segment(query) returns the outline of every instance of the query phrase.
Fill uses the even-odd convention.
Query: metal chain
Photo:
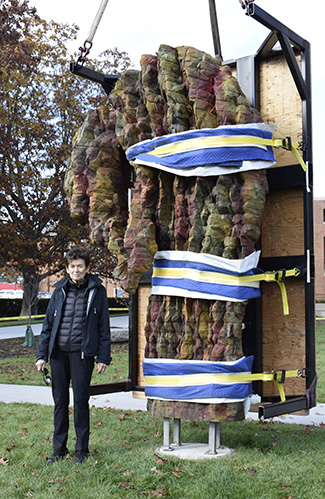
[[[102,0],[102,1],[99,8],[91,27],[86,40],[85,41],[83,47],[79,47],[80,53],[79,57],[77,61],[77,62],[81,64],[83,64],[85,61],[91,49],[93,44],[92,42],[97,30],[107,5],[108,1],[109,0]]]

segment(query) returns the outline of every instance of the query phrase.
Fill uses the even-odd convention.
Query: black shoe
[[[75,463],[76,465],[80,465],[84,463],[84,462],[88,456],[88,452],[82,451],[77,451],[76,454],[76,459]]]
[[[58,461],[62,459],[67,455],[65,454],[59,454],[53,453],[53,455],[47,459],[47,464],[53,464],[53,463]]]

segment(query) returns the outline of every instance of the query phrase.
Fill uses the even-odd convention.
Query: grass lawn
[[[162,420],[151,416],[148,412],[121,411],[104,408],[91,408],[90,455],[83,466],[74,466],[74,433],[70,434],[68,444],[72,457],[50,465],[46,465],[46,457],[52,454],[51,444],[53,408],[47,406],[27,404],[0,404],[0,496],[4,498],[24,498],[51,499],[60,495],[66,498],[139,498],[146,497],[204,499],[268,499],[285,498],[300,499],[324,497],[325,473],[320,463],[325,461],[324,429],[269,422],[251,422],[222,423],[221,428],[221,444],[235,449],[235,454],[223,458],[197,461],[181,460],[171,455],[160,457],[156,448],[162,444]],[[208,427],[206,423],[184,421],[182,427],[183,442],[208,442]]]
[[[90,408],[91,429],[90,442],[90,455],[83,466],[74,466],[73,407],[70,414],[71,428],[68,445],[72,456],[52,465],[45,464],[52,451],[53,407],[29,404],[0,404],[0,497],[49,499],[60,496],[67,498],[152,498],[195,499],[199,498],[212,499],[300,499],[325,497],[325,473],[321,465],[325,458],[325,439],[324,428],[275,423],[271,420],[263,422],[246,421],[221,424],[221,444],[234,449],[235,454],[222,458],[199,461],[181,460],[173,455],[160,457],[156,450],[162,443],[163,419],[152,417],[147,411],[123,411],[106,408]],[[0,359],[0,383],[43,384],[42,379],[35,371],[35,354],[26,356]],[[99,383],[124,380],[127,376],[127,364],[128,348],[126,344],[114,344],[112,353],[113,361],[104,376],[95,376],[92,383]],[[325,355],[325,323],[319,321],[317,325],[318,401],[325,401],[325,390],[323,386]],[[182,441],[208,443],[208,424],[194,421],[182,421]]]
[[[42,377],[37,371],[35,365],[35,353],[18,357],[10,357],[0,359],[0,384],[13,384],[36,385],[44,385]],[[103,375],[98,375],[95,368],[94,370],[92,380],[92,384],[98,384],[123,381],[128,377],[128,345],[124,343],[121,344],[112,344],[112,361]],[[23,343],[24,339],[22,337],[21,342]]]

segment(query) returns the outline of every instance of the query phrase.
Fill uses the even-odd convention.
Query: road
[[[0,327],[0,339],[7,339],[21,337],[25,336],[26,329],[26,325],[22,326]],[[126,316],[112,317],[110,319],[110,324],[111,328],[127,329],[128,327],[129,318],[127,314]],[[42,324],[33,324],[32,329],[35,336],[39,335],[41,331]]]

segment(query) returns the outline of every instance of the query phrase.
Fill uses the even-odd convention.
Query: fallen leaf
[[[163,465],[165,462],[166,461],[160,458],[159,459],[155,459],[156,464],[159,465]]]
[[[163,463],[167,463],[169,462],[167,458],[164,458],[156,454],[153,455],[156,456],[158,460],[165,462]]]
[[[152,493],[152,496],[157,497],[162,497],[163,491],[163,489],[161,488],[157,488],[159,489],[155,489]]]
[[[12,443],[11,442],[10,447],[8,447],[7,446],[6,451],[11,452],[11,450],[17,447],[17,445]]]
[[[97,426],[102,426],[102,421],[94,421],[93,424]]]
[[[314,429],[313,428],[305,427],[303,430],[304,433],[308,434],[312,434],[314,433]]]
[[[297,451],[305,455],[309,453],[305,450],[299,450]]]
[[[131,485],[129,482],[119,482],[118,486],[123,488],[130,489]]]
[[[281,490],[287,487],[291,487],[291,484],[285,483],[284,483],[278,488]]]
[[[58,483],[63,484],[67,484],[67,481],[65,479],[61,479],[58,477],[57,477],[54,479],[47,482],[50,484],[56,484]]]
[[[179,474],[175,471],[172,471],[172,474],[178,478],[181,478]]]
[[[161,473],[163,472],[159,470],[155,467],[154,467],[149,470],[159,475],[163,474]]]
[[[7,458],[0,457],[0,465],[8,465],[9,461]]]

